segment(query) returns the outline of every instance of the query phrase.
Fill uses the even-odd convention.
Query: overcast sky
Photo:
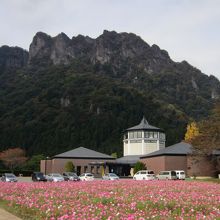
[[[52,36],[56,36],[60,32],[66,33],[70,38],[79,34],[86,35],[95,38],[102,34],[103,30],[114,30],[118,32],[132,32],[138,35],[150,45],[156,44],[162,49],[167,50],[171,58],[175,61],[180,62],[184,59],[204,73],[214,75],[220,79],[220,0],[0,0],[0,26],[1,30],[0,39],[0,45],[18,46],[23,48],[28,49],[35,33],[39,31],[43,31]]]

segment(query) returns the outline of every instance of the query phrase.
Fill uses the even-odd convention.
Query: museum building
[[[108,172],[113,172],[121,176],[133,176],[133,168],[137,161],[140,161],[146,164],[147,169],[153,170],[156,174],[164,170],[184,170],[187,176],[216,176],[216,168],[209,158],[205,157],[196,157],[192,154],[193,150],[190,144],[183,142],[178,143],[168,147],[165,147],[166,137],[163,129],[150,125],[144,116],[141,122],[137,125],[129,128],[124,131],[123,142],[123,157],[117,159],[111,156],[87,148],[81,147],[56,155],[46,160],[41,160],[41,172],[45,173],[45,174],[58,172],[62,174],[65,170],[65,165],[68,161],[72,162],[78,175],[85,172],[92,172],[97,178]],[[211,158],[220,163],[220,151],[213,151]]]

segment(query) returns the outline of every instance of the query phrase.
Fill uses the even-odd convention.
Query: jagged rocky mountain
[[[104,31],[102,35],[95,39],[94,39],[80,35],[71,39],[66,35],[62,33],[57,36],[53,38],[46,34],[39,31],[35,36],[30,46],[30,63],[34,63],[36,60],[44,58],[56,65],[59,64],[68,64],[74,59],[86,57],[94,64],[98,62],[101,64],[106,64],[110,63],[118,66],[124,61],[128,60],[132,60],[136,62],[138,66],[143,67],[145,71],[151,73],[155,72],[172,63],[167,52],[163,50],[161,50],[156,44],[151,47],[139,37],[133,34],[123,33],[119,34],[115,32]]]
[[[122,148],[121,136],[124,128],[137,124],[144,114],[149,119],[151,124],[164,128],[167,134],[167,143],[171,144],[182,139],[187,122],[191,120],[198,120],[208,115],[214,103],[218,98],[220,93],[220,81],[213,76],[208,76],[185,61],[181,62],[174,62],[166,51],[161,49],[156,45],[150,46],[137,35],[130,33],[117,33],[113,31],[106,31],[95,39],[80,35],[71,39],[63,33],[53,37],[41,32],[37,33],[34,37],[28,52],[21,48],[4,46],[0,48],[0,149],[10,146],[24,146],[30,154],[44,152],[51,154],[82,145],[86,147],[92,147],[106,153],[121,152]]]

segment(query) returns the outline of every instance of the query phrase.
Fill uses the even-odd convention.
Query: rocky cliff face
[[[20,48],[10,48],[6,46],[0,48],[0,69],[17,68],[22,68],[28,64],[29,66],[36,65],[37,67],[47,65],[68,65],[75,59],[85,59],[97,66],[97,71],[101,72],[131,83],[138,87],[154,91],[152,90],[156,87],[160,87],[167,94],[167,88],[173,87],[175,95],[190,87],[193,93],[201,93],[205,90],[207,90],[211,98],[215,99],[219,97],[220,91],[220,82],[213,76],[209,77],[197,69],[193,67],[185,61],[178,63],[171,60],[167,51],[161,49],[156,45],[150,46],[137,35],[130,33],[118,33],[114,31],[105,31],[101,35],[95,39],[85,36],[79,35],[70,39],[66,34],[62,33],[54,37],[49,36],[45,33],[39,32],[35,35],[29,49],[29,58],[27,52]]]
[[[90,42],[86,37],[80,36],[72,38],[72,40],[66,35],[63,33],[60,34],[55,37],[52,37],[44,33],[40,32],[38,32],[34,37],[32,42],[30,46],[29,53],[30,53],[29,64],[33,64],[39,61],[43,60],[47,63],[51,63],[55,65],[62,64],[68,64],[75,58],[79,58],[85,55],[86,55],[86,50],[91,49],[89,48]],[[93,40],[90,41],[93,42]]]
[[[155,72],[165,66],[173,63],[166,51],[162,50],[156,45],[154,45],[151,47],[139,37],[134,34],[124,33],[117,33],[114,31],[104,31],[102,35],[95,39],[94,39],[80,35],[71,39],[63,33],[60,34],[55,37],[51,37],[44,33],[38,32],[35,36],[30,46],[30,57],[29,62],[30,64],[36,62],[36,60],[40,60],[47,59],[47,63],[53,63],[54,65],[61,64],[68,64],[75,58],[79,58],[84,57],[88,59],[93,63],[110,64],[117,67],[118,66],[125,61],[132,61],[150,73]]]
[[[0,71],[3,71],[11,69],[16,69],[21,68],[27,65],[28,59],[28,52],[22,49],[23,48],[15,47],[3,46],[1,47],[0,48]]]

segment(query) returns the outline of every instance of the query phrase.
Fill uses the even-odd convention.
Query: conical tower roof
[[[127,129],[126,131],[138,130],[142,130],[157,131],[162,131],[163,133],[163,129],[161,129],[157,127],[150,125],[144,116],[143,117],[143,118],[139,124],[133,127]]]

